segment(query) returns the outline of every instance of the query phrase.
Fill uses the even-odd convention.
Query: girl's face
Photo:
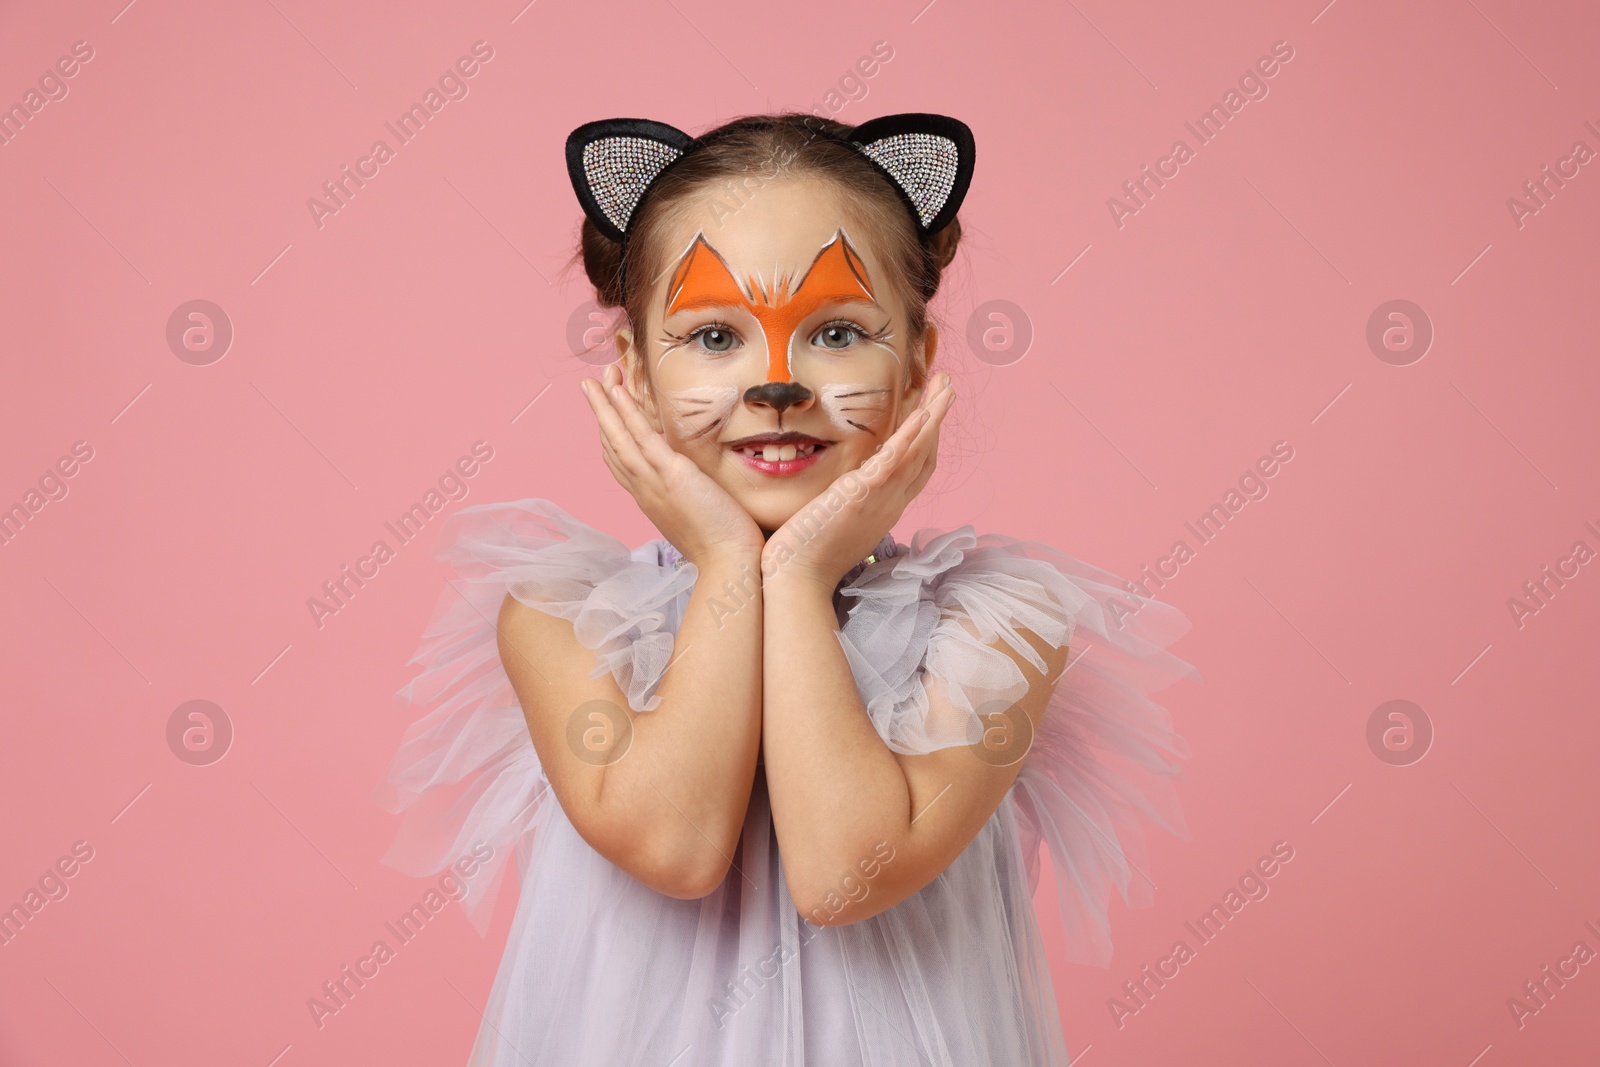
[[[903,305],[869,232],[846,217],[843,201],[830,183],[803,177],[764,183],[735,211],[710,194],[691,207],[665,235],[670,250],[664,274],[650,281],[644,333],[617,333],[630,389],[655,428],[736,500],[764,530],[775,530],[847,472],[860,466],[917,406],[922,388],[911,388],[909,369],[921,353],[907,345]],[[930,361],[937,341],[931,324],[921,345]]]

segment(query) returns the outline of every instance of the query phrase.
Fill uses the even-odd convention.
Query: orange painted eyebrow
[[[706,307],[741,307],[750,305],[750,297],[737,283],[725,259],[698,233],[696,238],[680,260],[669,283],[665,311],[669,316],[682,310],[691,310]]]
[[[699,234],[681,259],[669,283],[665,314],[708,308],[744,308],[758,320],[768,343],[768,381],[790,380],[789,350],[794,332],[805,318],[830,302],[859,302],[878,306],[866,267],[841,229],[821,249],[796,284],[790,274],[774,279],[771,293],[754,277],[741,286],[720,254]]]
[[[744,299],[726,301],[710,296],[705,296],[698,298],[686,298],[673,303],[668,314],[703,310],[750,309],[754,302]],[[817,306],[828,303],[852,303],[873,307],[880,307],[877,301],[861,295],[857,290],[835,291],[819,289],[815,294],[807,294],[811,299],[806,302]]]
[[[758,302],[769,307],[784,306],[805,293],[814,304],[829,300],[856,300],[878,305],[866,267],[841,230],[822,248],[796,284],[791,275],[774,279],[773,291],[769,293],[755,277],[740,286],[721,254],[699,233],[680,259],[668,287],[665,309],[667,315],[710,307],[742,307],[753,309]]]

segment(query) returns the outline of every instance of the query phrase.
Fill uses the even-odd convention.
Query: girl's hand
[[[782,573],[815,582],[831,592],[846,573],[870,553],[900,518],[909,502],[923,489],[936,467],[939,428],[955,397],[948,373],[944,374],[925,391],[917,410],[857,469],[840,476],[827,491],[797,513],[769,538],[762,556],[764,581]]]
[[[607,366],[599,383],[586,377],[579,382],[598,420],[604,460],[620,485],[632,495],[647,518],[686,559],[702,568],[715,556],[758,561],[764,542],[762,531],[748,513],[688,457],[672,449],[662,434],[652,428],[623,384],[619,367],[614,363]]]

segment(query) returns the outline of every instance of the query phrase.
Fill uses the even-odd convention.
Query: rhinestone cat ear
[[[853,129],[848,138],[891,179],[904,195],[925,236],[940,231],[954,218],[969,188],[974,162],[974,137],[968,125],[948,116],[921,113],[903,113],[870,120]]]
[[[587,123],[573,131],[566,140],[566,159],[569,175],[583,210],[605,236],[619,243],[623,241],[630,219],[648,187],[670,163],[687,151],[694,139],[670,125],[643,119],[609,119]]]
[[[940,231],[954,218],[967,191],[973,170],[974,138],[969,126],[949,116],[921,113],[905,113],[876,118],[852,129],[846,141],[876,165],[902,195],[924,237]],[[565,149],[568,172],[582,208],[601,233],[617,243],[624,243],[631,218],[651,184],[675,161],[701,142],[670,125],[645,119],[606,119],[583,124],[568,136]]]

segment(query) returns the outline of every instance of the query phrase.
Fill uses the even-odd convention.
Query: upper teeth
[[[744,446],[741,450],[752,456],[758,455],[767,462],[793,460],[801,456],[810,455],[816,447],[815,443],[799,444],[773,444]]]

